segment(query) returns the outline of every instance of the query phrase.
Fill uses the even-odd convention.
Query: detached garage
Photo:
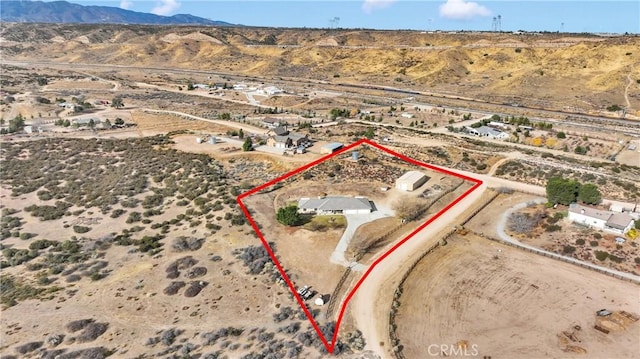
[[[343,144],[341,143],[333,142],[335,143],[330,143],[321,147],[321,151],[319,151],[323,154],[329,154],[333,153],[342,148],[343,148]]]
[[[396,180],[396,188],[400,190],[407,191],[412,191],[418,188],[428,181],[428,177],[424,173],[417,171],[409,171],[404,174]]]

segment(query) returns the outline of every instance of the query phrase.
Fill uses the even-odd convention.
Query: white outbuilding
[[[396,188],[403,191],[412,191],[418,188],[428,181],[428,177],[424,173],[417,171],[408,171],[396,180]]]

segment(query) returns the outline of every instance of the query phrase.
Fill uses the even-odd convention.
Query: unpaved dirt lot
[[[469,354],[475,348],[480,357],[505,358],[509,357],[530,358],[554,357],[559,358],[635,358],[639,348],[637,339],[640,334],[640,322],[610,325],[611,331],[608,335],[595,330],[596,311],[606,308],[612,311],[624,311],[637,314],[640,308],[639,288],[636,284],[617,280],[608,276],[496,243],[476,236],[468,235],[464,237],[453,236],[447,246],[439,248],[423,259],[410,275],[404,285],[400,308],[396,317],[397,331],[406,358],[423,358],[443,356],[438,348],[441,344],[450,346],[465,345]],[[570,340],[563,332],[571,334]]]

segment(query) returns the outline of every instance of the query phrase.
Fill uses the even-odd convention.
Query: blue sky
[[[332,23],[330,19],[339,18],[338,26],[346,28],[403,29],[432,30],[492,30],[493,18],[500,16],[501,29],[505,31],[543,31],[640,33],[640,1],[619,1],[615,0],[585,1],[566,0],[562,1],[497,1],[467,0],[351,0],[344,1],[292,0],[277,1],[267,0],[149,0],[143,1],[134,0],[72,1],[84,5],[102,5],[123,7],[131,10],[166,15],[184,13],[243,25],[278,27],[329,27]]]

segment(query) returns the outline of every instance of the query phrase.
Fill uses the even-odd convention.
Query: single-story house
[[[261,123],[263,126],[271,129],[284,125],[284,123],[282,120],[273,118],[266,118],[262,120]]]
[[[294,147],[297,148],[303,146],[310,141],[307,135],[300,134],[292,132],[289,132],[285,135],[276,135],[268,137],[266,142],[267,146],[286,149]]]
[[[335,152],[344,147],[345,146],[341,143],[335,142],[334,143],[330,143],[325,145],[321,147],[321,151],[319,151],[323,154],[330,154]]]
[[[328,197],[312,198],[301,198],[298,203],[298,212],[307,214],[312,213],[323,215],[336,214],[365,214],[373,212],[373,206],[370,200],[364,197],[326,196]]]
[[[283,90],[278,88],[274,86],[269,86],[256,90],[256,93],[260,94],[267,95],[271,96],[276,94],[280,94],[284,92]]]
[[[601,210],[573,203],[569,208],[568,217],[570,221],[596,228],[620,234],[624,234],[630,230],[634,225],[634,219],[627,213],[615,213],[608,211]]]
[[[509,134],[487,126],[482,126],[477,128],[469,127],[465,127],[468,133],[475,136],[486,137],[493,139],[497,139],[504,140],[510,138]]]

